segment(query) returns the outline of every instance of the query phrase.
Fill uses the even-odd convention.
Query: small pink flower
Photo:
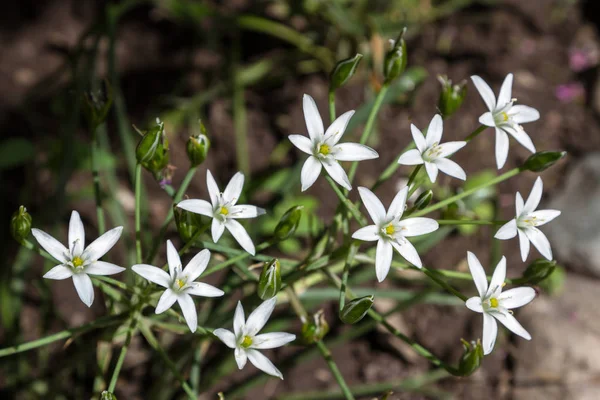
[[[575,100],[585,98],[585,89],[580,82],[572,82],[566,84],[558,85],[555,90],[555,95],[559,101],[565,103],[569,103]]]

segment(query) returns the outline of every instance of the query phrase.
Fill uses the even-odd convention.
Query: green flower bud
[[[13,214],[11,220],[11,233],[13,237],[17,242],[22,243],[26,239],[27,239],[31,231],[32,219],[30,215],[24,206],[20,206],[18,211]]]
[[[364,55],[357,53],[354,57],[343,60],[337,63],[331,74],[330,79],[330,90],[333,91],[341,87],[347,83],[352,77],[355,73],[358,66]]]
[[[483,347],[480,340],[476,340],[478,341],[469,343],[463,339],[460,339],[464,347],[464,352],[459,362],[458,370],[459,376],[469,376],[475,372],[479,368],[484,357]]]
[[[107,391],[103,391],[101,394],[100,400],[117,400],[117,397],[112,393]]]
[[[157,180],[161,175],[162,171],[168,166],[169,160],[169,155],[168,151],[169,145],[164,130],[164,123],[157,119],[157,126],[142,134],[143,136],[136,149],[136,157],[138,162],[149,171],[152,172]]]
[[[185,243],[189,242],[203,226],[202,219],[201,215],[184,210],[174,205],[173,209],[176,225],[179,235]]]
[[[534,172],[541,172],[547,169],[553,165],[567,154],[566,151],[541,151],[543,152],[538,152],[530,156],[524,163],[522,169]]]
[[[438,76],[438,79],[442,86],[442,88],[438,102],[438,107],[444,119],[447,118],[455,113],[459,109],[462,104],[467,92],[467,81],[463,80],[458,84],[453,85],[451,80],[446,76]]]
[[[258,291],[259,297],[263,300],[267,300],[275,296],[280,290],[282,285],[281,274],[281,266],[278,259],[274,259],[270,262],[265,263],[259,278]]]
[[[405,27],[396,41],[393,41],[393,46],[391,50],[386,53],[384,60],[384,69],[385,83],[389,84],[401,75],[405,70],[407,62],[407,57],[406,44],[404,39],[404,35],[406,31]]]
[[[302,336],[304,343],[308,345],[313,344],[318,341],[322,340],[329,331],[329,325],[325,319],[323,310],[319,310],[318,312],[314,314],[313,319],[305,322],[302,327]]]
[[[533,284],[537,284],[542,281],[549,277],[554,271],[556,267],[556,261],[553,260],[551,261],[541,258],[533,261],[527,268],[523,274],[523,278],[527,279],[527,283]]]
[[[551,295],[560,294],[563,290],[566,277],[566,272],[564,268],[559,265],[556,265],[552,273],[544,280],[539,283],[540,288]]]
[[[353,324],[359,322],[366,314],[371,308],[373,304],[374,300],[374,296],[372,295],[362,297],[353,299],[347,303],[341,311],[339,315],[341,320],[345,323],[349,324]]]
[[[421,210],[427,207],[431,201],[432,199],[433,194],[432,190],[427,190],[419,195],[415,202],[413,206],[415,210]]]
[[[210,147],[210,142],[206,134],[206,129],[204,125],[201,120],[199,122],[201,134],[194,136],[190,136],[187,143],[186,147],[187,155],[193,167],[197,166],[203,163],[207,156],[208,151]]]
[[[302,214],[302,210],[305,206],[293,206],[284,213],[276,227],[274,231],[274,238],[279,241],[285,240],[291,237],[295,232],[299,225]]]
[[[95,131],[97,127],[105,121],[113,101],[112,94],[112,90],[109,83],[105,80],[102,85],[101,89],[97,91],[89,91],[84,93],[83,98],[83,112],[87,120],[91,130]]]

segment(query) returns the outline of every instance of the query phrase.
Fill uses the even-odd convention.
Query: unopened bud
[[[339,316],[341,320],[345,323],[349,324],[353,324],[358,322],[363,319],[366,314],[371,308],[374,302],[374,295],[368,295],[360,298],[356,298],[348,302],[340,312]]]
[[[330,79],[330,90],[334,91],[339,88],[346,84],[352,77],[355,73],[358,66],[364,55],[357,53],[354,57],[343,60],[337,63],[331,74]]]
[[[189,242],[203,226],[202,219],[201,215],[187,211],[174,205],[173,209],[176,225],[179,235],[185,243]]]
[[[438,76],[438,79],[442,86],[440,96],[438,102],[438,107],[444,119],[447,118],[455,113],[459,109],[462,104],[467,92],[467,81],[463,80],[458,84],[452,84],[452,81],[446,76]]]
[[[107,391],[103,391],[101,394],[100,400],[117,400],[117,397],[112,393]]]
[[[201,134],[194,136],[190,136],[186,145],[186,149],[188,157],[193,167],[197,166],[203,163],[207,156],[208,151],[210,147],[210,142],[206,134],[206,129],[202,121],[199,121],[200,128]]]
[[[432,190],[427,190],[419,195],[415,202],[413,207],[417,210],[421,210],[427,207],[431,201],[432,199],[433,194]]]
[[[97,127],[105,121],[113,101],[112,90],[107,80],[103,81],[101,89],[97,91],[89,91],[84,93],[83,98],[83,111],[86,118],[91,129],[95,131]]]
[[[312,319],[305,322],[302,327],[302,336],[304,343],[309,345],[321,340],[325,337],[329,330],[329,325],[325,319],[323,310],[320,310],[316,313],[315,313]]]
[[[549,277],[554,271],[556,267],[556,261],[540,258],[532,262],[527,268],[523,274],[523,278],[527,279],[527,283],[533,284],[537,284],[542,281]]]
[[[274,231],[274,238],[279,241],[285,240],[291,237],[295,232],[299,225],[302,214],[302,210],[305,206],[293,206],[284,213],[276,227]]]
[[[556,265],[552,273],[544,280],[538,283],[542,290],[551,295],[559,294],[563,291],[566,277],[566,272],[564,268],[559,265]]]
[[[11,233],[13,237],[17,242],[22,243],[26,239],[27,239],[31,231],[32,219],[30,215],[24,206],[20,206],[18,210],[12,215],[11,222]]]
[[[386,54],[384,60],[384,69],[385,83],[389,84],[401,75],[405,70],[407,62],[407,57],[406,44],[404,39],[404,35],[406,31],[404,27],[397,40],[393,42],[392,48]]]
[[[469,376],[475,372],[479,368],[484,357],[483,347],[480,340],[474,341],[470,343],[461,338],[464,348],[464,352],[460,360],[458,368],[458,374],[461,376]]]
[[[539,172],[543,171],[547,169],[553,165],[567,154],[566,151],[541,151],[543,152],[538,152],[530,156],[525,162],[522,168],[533,172]]]
[[[258,291],[259,297],[263,300],[267,300],[275,296],[280,290],[282,285],[281,274],[281,268],[279,260],[273,259],[271,262],[265,263],[259,278]]]
[[[157,180],[161,175],[162,171],[168,166],[169,160],[169,155],[168,151],[169,145],[164,130],[164,123],[157,119],[157,125],[148,131],[143,133],[143,136],[136,149],[136,157],[138,162],[149,171],[152,172]]]

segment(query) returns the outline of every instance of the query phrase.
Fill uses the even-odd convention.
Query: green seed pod
[[[100,400],[117,400],[117,397],[112,393],[107,391],[103,391],[101,394]]]
[[[566,151],[541,151],[543,152],[538,152],[530,156],[524,163],[522,169],[534,172],[541,172],[547,169],[553,165],[567,154]]]
[[[179,235],[185,243],[189,242],[195,235],[203,226],[202,216],[198,214],[189,212],[174,205],[173,209],[176,225]]]
[[[318,312],[314,314],[313,319],[305,322],[302,327],[302,337],[305,344],[309,345],[313,344],[318,341],[322,340],[329,331],[329,325],[325,319],[323,310],[319,310]]]
[[[476,342],[468,342],[461,338],[464,348],[464,352],[459,362],[458,373],[459,371],[460,376],[469,376],[475,372],[479,368],[484,357],[483,348],[480,339]]]
[[[146,169],[154,174],[155,178],[160,177],[162,171],[168,166],[169,160],[169,155],[168,151],[169,145],[164,130],[164,123],[157,120],[157,126],[144,133],[136,149],[136,157],[138,162]]]
[[[281,274],[281,267],[278,259],[274,259],[270,262],[265,263],[259,279],[258,292],[259,297],[263,300],[267,300],[275,296],[280,290],[282,285]]]
[[[554,271],[556,267],[556,261],[553,260],[551,261],[541,258],[540,258],[533,261],[527,268],[523,274],[523,278],[526,278],[528,283],[533,284],[537,284],[542,281],[549,277]]]
[[[204,125],[201,120],[199,122],[201,134],[194,136],[190,136],[186,145],[186,149],[188,157],[193,167],[197,166],[203,163],[207,156],[208,151],[210,147],[210,142],[206,134],[206,129]]]
[[[419,195],[415,202],[413,206],[415,210],[421,210],[427,207],[431,201],[432,199],[433,194],[432,190],[427,190]]]
[[[404,39],[404,35],[406,31],[404,27],[397,40],[393,42],[393,46],[391,50],[386,53],[384,60],[384,69],[385,83],[389,84],[400,76],[405,70],[407,63],[407,55],[406,44]]]
[[[11,222],[11,233],[13,237],[17,242],[22,243],[26,239],[27,239],[31,231],[32,219],[30,215],[24,206],[20,206],[18,210],[12,215]]]
[[[352,77],[355,73],[358,66],[364,55],[357,53],[354,57],[343,60],[337,63],[332,72],[330,78],[330,90],[334,91],[346,84]]]
[[[97,91],[89,91],[84,93],[83,98],[83,112],[92,131],[96,130],[98,126],[105,122],[113,100],[112,94],[112,90],[109,83],[105,80],[102,85],[101,89]]]
[[[348,302],[340,312],[339,316],[341,320],[345,323],[349,324],[353,324],[359,322],[366,314],[371,308],[373,304],[374,300],[374,295],[368,295],[360,298],[356,298]]]
[[[444,118],[448,118],[458,110],[462,104],[467,92],[467,81],[463,80],[458,84],[453,85],[451,80],[446,76],[438,76],[438,79],[442,86],[442,88],[438,102],[438,108]]]
[[[281,241],[285,240],[291,237],[295,232],[299,225],[302,214],[302,210],[305,206],[293,206],[284,213],[276,227],[273,235],[276,240]]]

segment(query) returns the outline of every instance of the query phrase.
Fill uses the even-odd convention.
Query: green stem
[[[98,225],[98,232],[101,236],[105,231],[105,224],[104,211],[102,207],[102,197],[101,193],[99,172],[98,165],[97,155],[99,147],[97,137],[97,127],[94,127],[92,134],[91,157],[92,171],[93,179],[94,193],[96,205],[96,209]]]
[[[389,88],[389,84],[384,84],[378,94],[376,98],[372,109],[369,115],[364,129],[360,139],[360,144],[365,144],[369,138],[371,134],[380,108],[386,95]],[[348,174],[351,184],[355,176],[358,162],[353,162],[350,169],[349,176]]]
[[[468,298],[461,293],[438,276],[435,270],[430,270],[425,267],[421,268],[422,272],[440,286],[463,301],[466,302]]]
[[[141,176],[142,168],[141,164],[137,163],[135,169],[135,220],[136,242],[136,261],[138,264],[142,263],[142,255],[141,232]]]
[[[497,220],[488,221],[480,220],[435,220],[441,225],[502,225],[508,222],[509,221]]]
[[[470,134],[464,140],[468,142],[476,137],[483,131],[488,127],[486,126],[482,125],[477,128]]]
[[[522,172],[520,168],[515,168],[495,178],[476,187],[470,189],[439,202],[422,210],[418,211],[411,215],[412,217],[416,217],[425,215],[433,211],[437,210],[455,202],[459,200],[469,196],[474,193],[484,188],[495,185],[501,182],[517,175]]]
[[[342,278],[342,282],[340,290],[339,299],[339,311],[341,312],[345,305],[346,293],[347,283],[349,276],[349,272],[355,256],[360,246],[359,242],[353,242],[349,247],[347,256],[345,262]]]
[[[133,333],[136,327],[137,323],[137,317],[132,316],[127,332],[125,342],[120,352],[119,357],[116,364],[112,374],[109,386],[107,390],[112,393],[114,392],[119,375],[129,346],[133,337]]]
[[[336,184],[331,177],[327,176],[326,178],[328,182],[340,200],[352,215],[357,222],[362,226],[366,226],[366,221],[354,204],[349,199],[339,188]]]
[[[26,239],[24,239],[21,243],[23,247],[24,247],[39,254],[46,259],[56,264],[59,262],[53,258],[51,255],[44,250],[34,245],[33,243]]]
[[[409,192],[407,196],[407,199],[411,197],[413,193],[417,190],[418,186],[411,187],[413,184],[418,174],[422,167],[422,165],[417,165],[414,169],[410,176],[407,185],[408,189],[409,187]]]
[[[328,97],[329,103],[330,123],[333,123],[336,117],[335,102],[335,92],[334,90],[330,88]]]

